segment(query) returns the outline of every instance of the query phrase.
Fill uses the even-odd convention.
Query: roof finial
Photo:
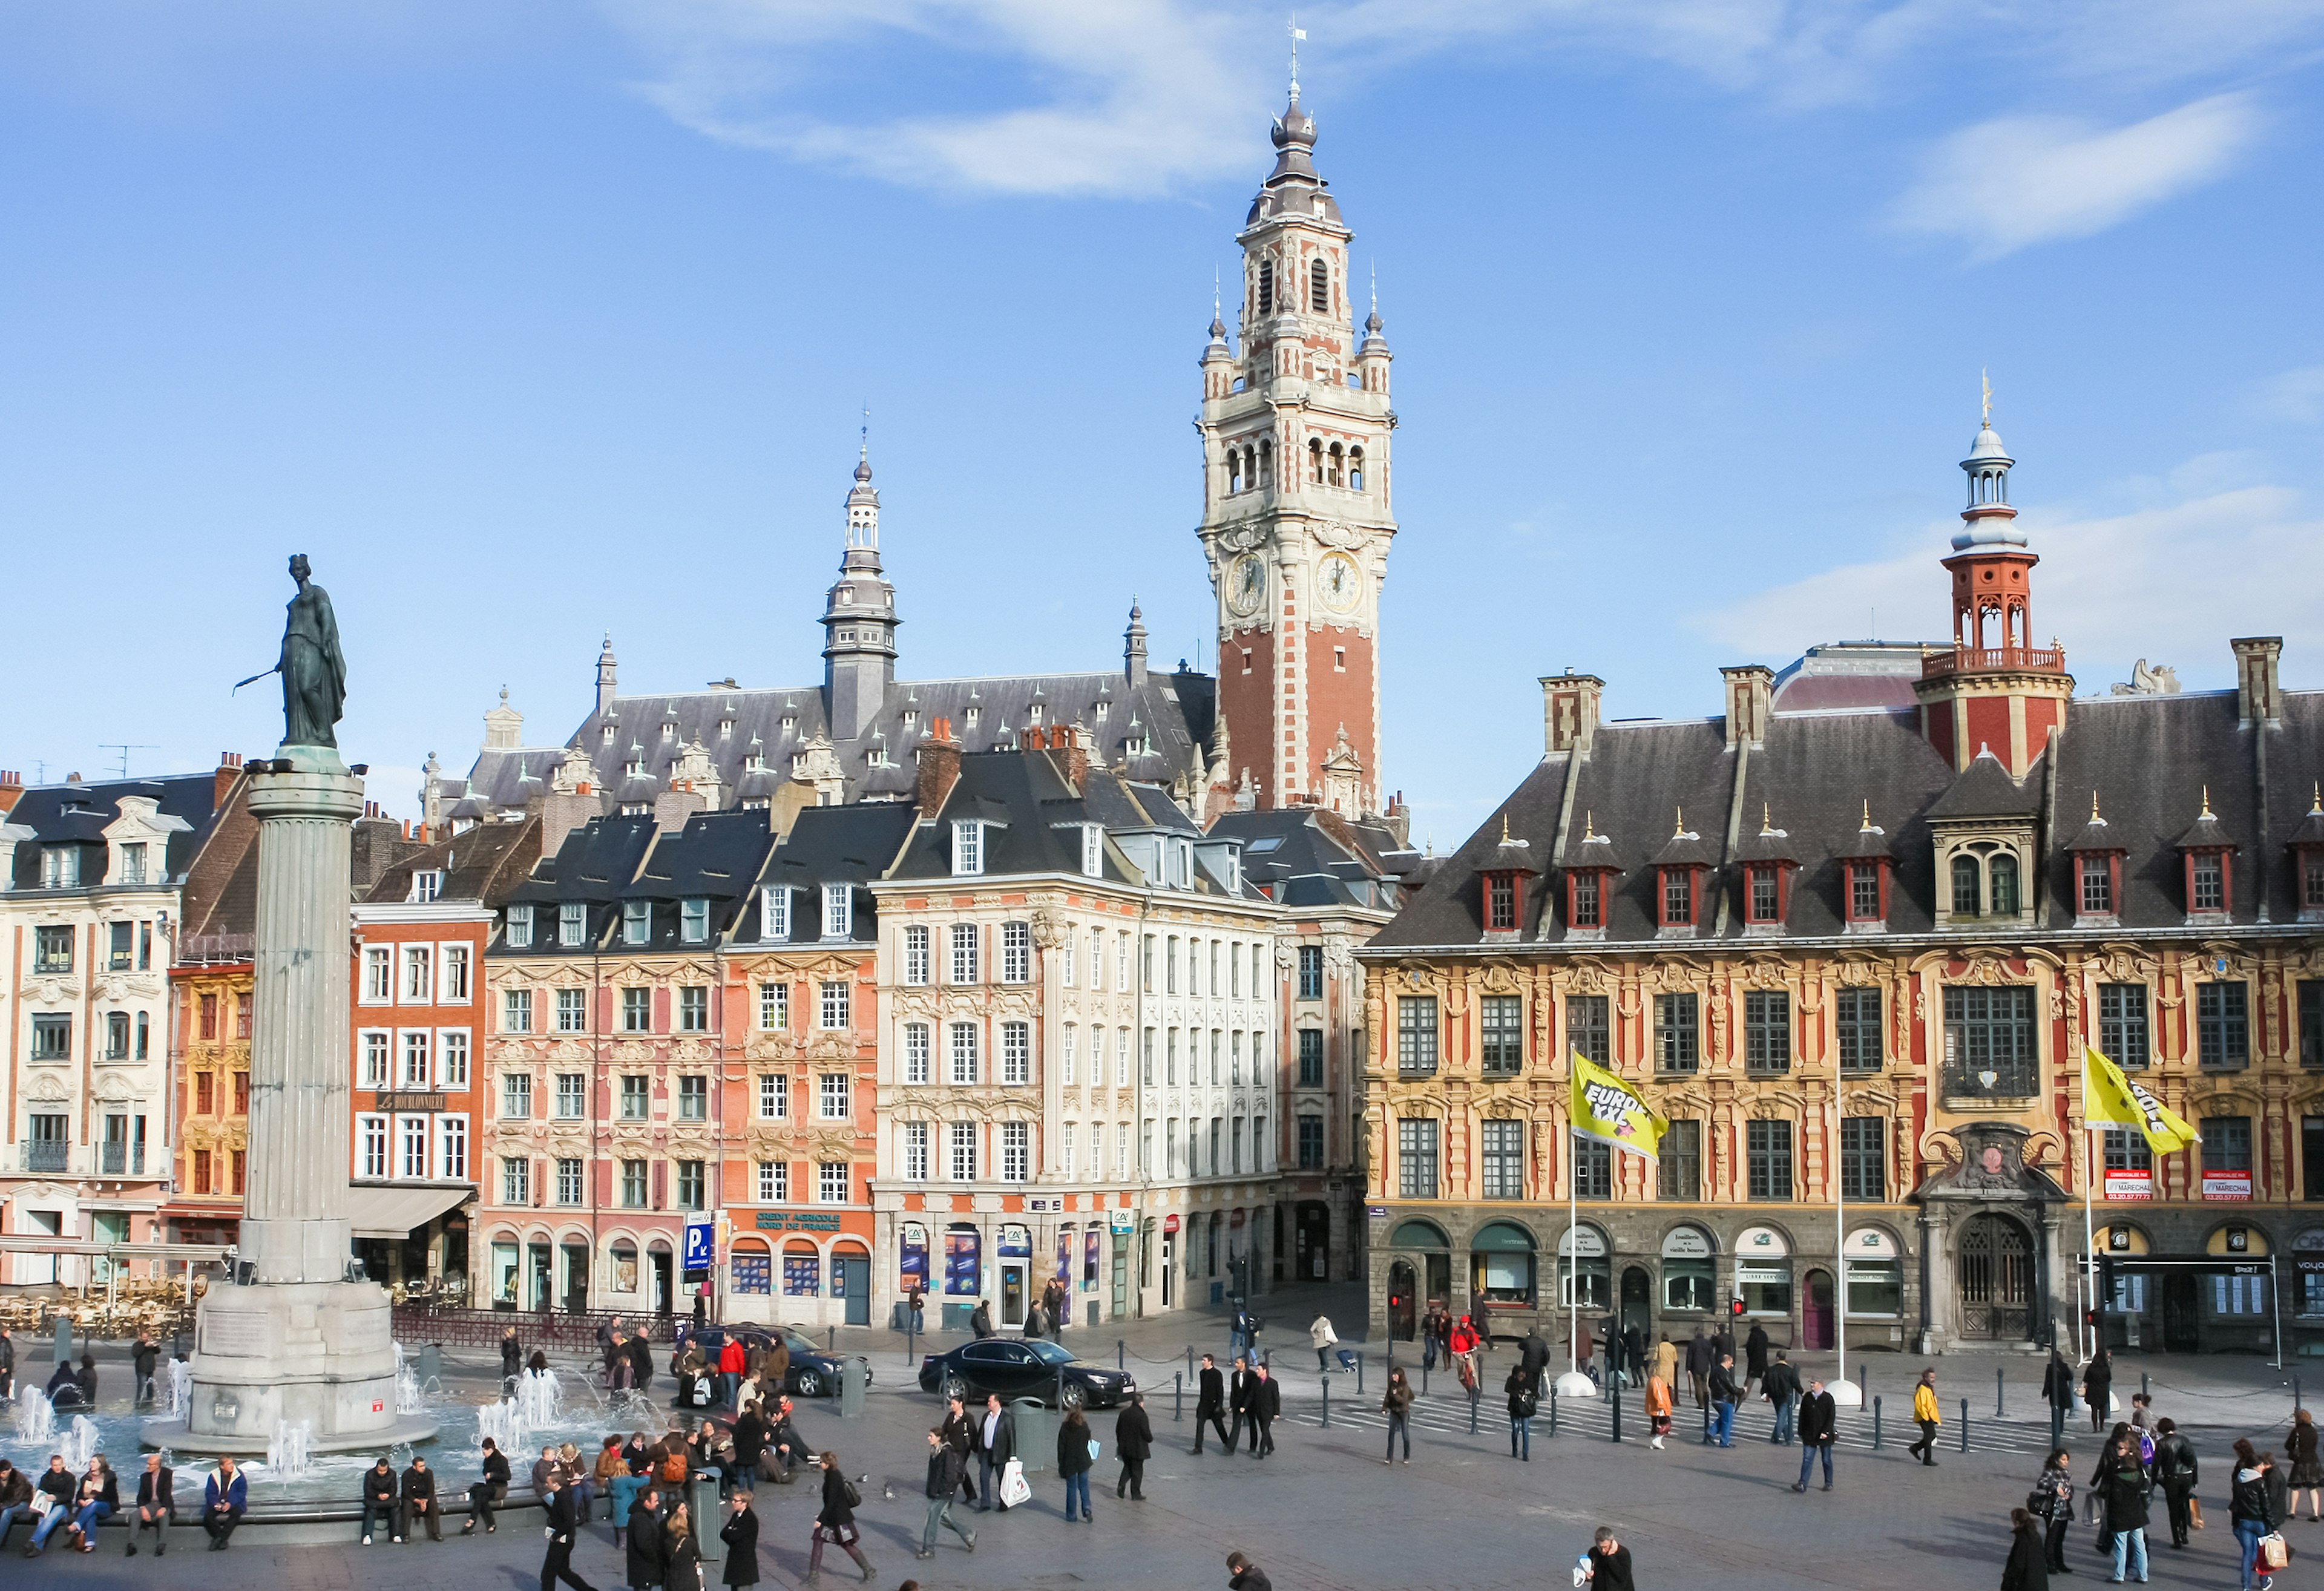
[[[1511,840],[1508,814],[1505,811],[1502,814],[1502,823],[1501,841],[1502,845],[1508,845]]]
[[[1675,808],[1676,817],[1674,824],[1674,838],[1683,836],[1684,832],[1683,828],[1683,807]]]
[[[2199,819],[2209,819],[2214,816],[2209,806],[2208,793],[2208,784],[2202,786],[2202,802],[2201,810],[2199,815]]]
[[[1594,834],[1594,810],[1585,809],[1585,841],[1596,838]]]
[[[1291,100],[1296,104],[1299,96],[1298,66],[1298,43],[1307,38],[1306,32],[1296,25],[1296,11],[1291,17],[1288,28],[1291,42],[1290,76],[1289,89]]]
[[[1981,368],[1980,376],[1982,402],[1981,427],[1989,428],[1992,405],[1992,389],[1986,370]]]
[[[1863,805],[1862,823],[1860,832],[1870,832],[1873,827],[1870,820],[1869,812],[1868,798],[1865,798]]]
[[[2312,798],[2311,815],[2324,815],[2324,782],[2320,782],[2316,786],[2314,795]]]
[[[2092,794],[2092,800],[2090,820],[2094,823],[2103,822],[2100,813],[2099,805],[2099,798],[2098,791],[2094,788]]]
[[[1763,836],[1772,834],[1771,803],[1763,802],[1763,826],[1760,832]]]

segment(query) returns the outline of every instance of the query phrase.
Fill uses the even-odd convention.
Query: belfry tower
[[[1312,160],[1316,124],[1301,105],[1295,62],[1287,107],[1271,128],[1277,157],[1239,235],[1243,262],[1239,348],[1231,345],[1217,308],[1201,361],[1204,489],[1201,536],[1218,602],[1219,707],[1232,729],[1236,786],[1248,775],[1259,807],[1331,802],[1380,812],[1379,605],[1395,522],[1391,507],[1389,354],[1375,298],[1360,343],[1353,327],[1351,233]]]

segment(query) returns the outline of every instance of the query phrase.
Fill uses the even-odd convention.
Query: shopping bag
[[[1006,1466],[1001,1486],[1001,1501],[1003,1506],[1015,1506],[1029,1501],[1032,1490],[1025,1478],[1021,1460],[1012,1458]]]
[[[2264,1569],[2272,1570],[2284,1568],[2291,1559],[2288,1545],[2280,1532],[2271,1532],[2258,1540],[2255,1562]]]

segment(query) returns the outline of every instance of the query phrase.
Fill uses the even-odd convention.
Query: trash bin
[[[1061,1413],[1036,1399],[1019,1399],[1010,1406],[1015,1430],[1015,1450],[1027,1476],[1053,1471]]]
[[[846,1418],[860,1415],[863,1411],[870,1375],[868,1362],[862,1356],[850,1355],[842,1359],[838,1393],[840,1417]]]
[[[706,1562],[723,1561],[724,1552],[719,1531],[724,1523],[716,1481],[705,1477],[693,1480],[687,1486],[688,1512],[702,1560]]]

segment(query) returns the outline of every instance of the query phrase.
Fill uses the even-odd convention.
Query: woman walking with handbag
[[[1077,1501],[1081,1520],[1093,1523],[1089,1490],[1089,1474],[1093,1463],[1093,1448],[1096,1447],[1083,1411],[1076,1406],[1068,1410],[1060,1426],[1057,1441],[1057,1468],[1065,1485],[1065,1516],[1066,1522],[1074,1522]]]
[[[2271,1591],[2273,1577],[2260,1560],[2262,1542],[2274,1536],[2278,1521],[2271,1485],[2274,1467],[2272,1460],[2259,1455],[2248,1439],[2238,1439],[2235,1445],[2236,1462],[2231,1488],[2231,1520],[2238,1545],[2241,1591]]]
[[[827,1544],[838,1545],[860,1568],[862,1580],[872,1579],[874,1571],[858,1545],[861,1538],[854,1521],[854,1510],[862,1502],[855,1487],[842,1473],[836,1453],[825,1450],[817,1459],[823,1472],[821,1506],[816,1515],[806,1581],[814,1582],[819,1578],[824,1548]]]
[[[663,1591],[703,1591],[699,1543],[694,1536],[687,1504],[680,1502],[674,1505],[663,1526],[664,1554]]]

